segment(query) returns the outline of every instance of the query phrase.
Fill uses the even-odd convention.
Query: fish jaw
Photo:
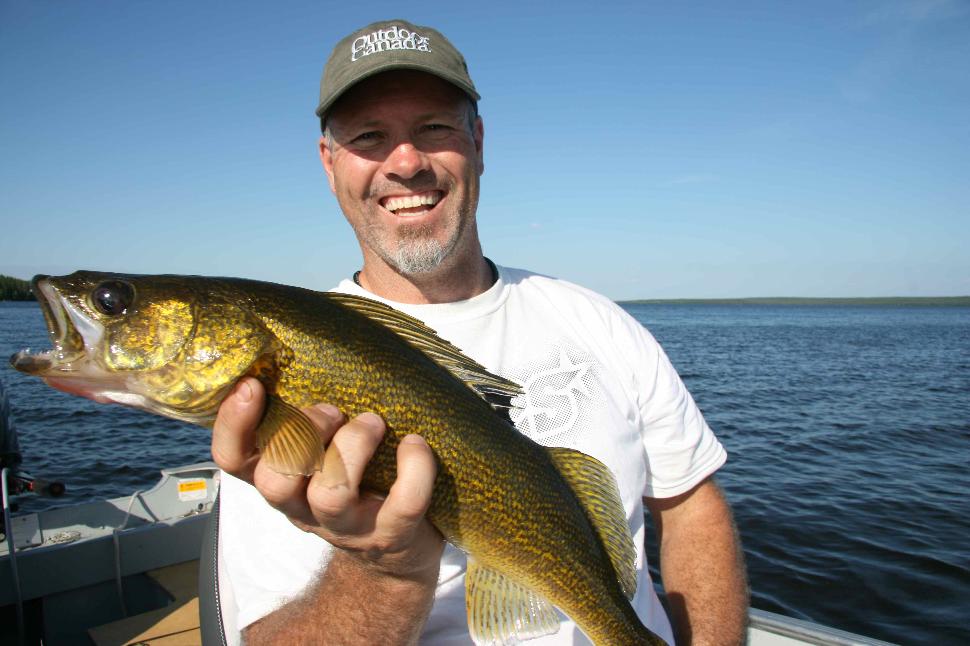
[[[49,276],[39,275],[32,279],[31,288],[42,310],[52,348],[46,351],[34,352],[28,348],[14,354],[11,358],[11,366],[22,372],[44,378],[55,373],[70,373],[77,372],[88,357],[88,347],[78,328],[73,323],[74,317],[70,316],[65,302],[51,283]],[[85,326],[90,332],[94,326],[89,324]]]
[[[11,366],[21,372],[40,377],[53,388],[102,403],[118,401],[117,395],[131,395],[120,391],[124,388],[124,378],[101,369],[93,359],[95,352],[103,337],[104,332],[101,326],[79,311],[77,307],[60,294],[48,276],[38,275],[32,279],[31,288],[42,310],[52,346],[50,350],[36,352],[26,349],[13,354],[10,359]]]

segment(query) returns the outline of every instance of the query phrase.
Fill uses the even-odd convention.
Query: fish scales
[[[431,360],[384,327],[351,310],[335,307],[333,311],[309,319],[328,324],[299,333],[292,328],[273,330],[282,341],[294,349],[294,357],[326,357],[337,370],[328,370],[336,388],[329,392],[315,369],[313,379],[299,378],[297,392],[284,391],[284,378],[278,386],[281,395],[299,406],[330,400],[349,416],[371,410],[383,416],[392,435],[382,444],[365,475],[364,486],[386,493],[396,474],[395,450],[399,439],[410,433],[420,433],[434,450],[442,470],[428,516],[451,542],[499,571],[527,571],[526,584],[533,589],[588,590],[579,605],[583,613],[598,612],[607,590],[593,590],[583,581],[616,578],[606,558],[587,560],[581,556],[602,552],[571,492],[542,451],[500,420],[483,400],[469,394],[466,386],[431,364]],[[569,564],[557,555],[563,544],[575,547]],[[563,539],[548,528],[557,526],[572,534]],[[302,371],[299,360],[287,367],[295,373]],[[593,565],[595,572],[585,571],[576,563]],[[330,392],[350,395],[334,400]],[[453,495],[439,495],[440,489],[448,489]]]
[[[381,306],[302,289],[238,279],[183,277],[108,276],[79,272],[39,290],[50,301],[58,290],[90,293],[72,296],[71,307],[91,312],[91,294],[116,282],[131,286],[134,296],[166,303],[190,302],[193,306],[193,332],[185,331],[185,325],[155,321],[155,334],[167,326],[190,338],[190,357],[238,354],[254,355],[240,371],[240,361],[228,361],[227,367],[193,372],[196,386],[185,392],[203,391],[206,378],[220,395],[199,394],[194,415],[209,405],[209,420],[232,383],[245,373],[262,379],[269,394],[298,409],[322,401],[331,403],[350,417],[370,410],[382,416],[389,430],[365,471],[362,486],[385,495],[396,477],[396,449],[401,439],[412,432],[422,435],[435,454],[439,468],[427,517],[448,540],[464,551],[480,566],[501,574],[560,608],[597,644],[663,644],[638,619],[617,580],[617,572],[587,509],[544,448],[522,435],[471,387],[384,321]],[[143,407],[158,413],[179,416],[157,402]],[[151,307],[134,299],[129,318]],[[149,334],[147,326],[134,326],[140,335]],[[257,353],[250,347],[258,342],[264,344]],[[420,340],[420,322],[413,322]]]

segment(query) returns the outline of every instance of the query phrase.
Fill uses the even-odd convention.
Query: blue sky
[[[338,38],[376,19],[399,17],[439,28],[463,51],[483,100],[486,168],[479,219],[486,254],[498,262],[568,278],[616,298],[781,296],[970,295],[970,4],[962,0],[766,2],[661,2],[453,3],[327,2],[97,1],[0,0],[0,273],[22,277],[84,268],[126,272],[236,275],[327,289],[359,266],[359,249],[325,182],[317,157],[315,110],[321,66]]]

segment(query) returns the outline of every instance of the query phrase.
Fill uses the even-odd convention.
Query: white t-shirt
[[[499,268],[499,280],[485,293],[457,303],[422,305],[400,304],[377,298],[351,281],[342,281],[335,291],[375,298],[420,319],[487,369],[522,385],[526,394],[515,399],[511,417],[519,430],[540,444],[569,447],[597,458],[615,473],[637,551],[638,581],[633,605],[646,626],[672,644],[671,627],[655,593],[645,561],[643,497],[667,498],[687,491],[719,468],[727,456],[658,343],[643,327],[611,300],[571,283],[516,269]],[[324,540],[295,528],[248,484],[223,473],[219,538],[220,594],[229,643],[238,643],[238,630],[263,617],[299,594],[327,561],[331,547]],[[464,598],[465,555],[449,545],[443,554],[435,603],[423,632],[421,643],[437,645],[469,644]],[[529,641],[530,646],[590,643],[565,615],[558,633]]]

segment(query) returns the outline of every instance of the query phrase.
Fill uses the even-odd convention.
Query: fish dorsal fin
[[[547,451],[559,471],[573,490],[599,536],[609,556],[621,587],[628,599],[632,599],[636,590],[636,552],[614,475],[605,465],[598,460],[581,452],[572,449],[559,447],[547,447]]]
[[[555,633],[559,630],[559,616],[553,605],[530,590],[514,582],[496,571],[478,564],[473,558],[469,557],[466,575],[466,590],[465,594],[468,624],[471,637],[476,645],[516,644],[521,641]]]
[[[257,431],[257,440],[262,460],[276,472],[289,475],[309,475],[321,468],[324,454],[324,448],[319,433],[309,418],[297,408],[285,402],[275,395],[267,396],[266,411]]]
[[[392,330],[412,345],[422,351],[461,380],[496,409],[512,408],[511,399],[523,393],[519,384],[490,373],[487,369],[464,354],[455,346],[439,337],[434,330],[419,320],[389,306],[365,297],[331,292],[326,292],[324,296],[360,313]]]

